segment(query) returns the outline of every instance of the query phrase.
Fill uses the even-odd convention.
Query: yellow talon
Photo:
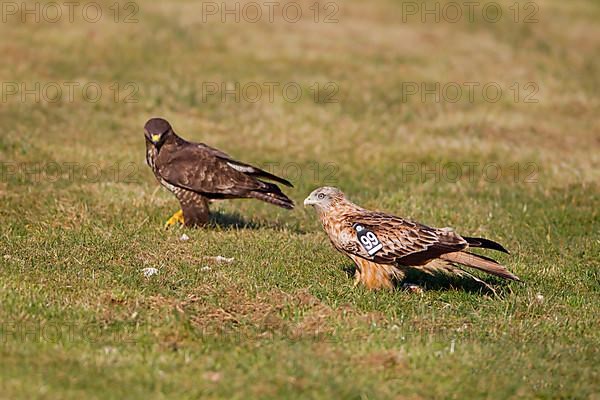
[[[180,210],[175,213],[166,221],[165,225],[165,229],[169,228],[169,227],[178,223],[182,224],[183,226],[184,222],[184,219],[183,212],[184,211]]]

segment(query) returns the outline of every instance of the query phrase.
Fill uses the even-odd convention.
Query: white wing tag
[[[371,257],[374,255],[383,248],[382,244],[374,233],[370,230],[357,223],[353,225],[353,226],[357,234],[357,238],[363,247]]]

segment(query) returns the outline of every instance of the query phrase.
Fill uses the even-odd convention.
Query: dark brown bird
[[[280,189],[276,184],[263,181],[268,179],[293,188],[291,182],[255,167],[235,160],[225,153],[204,144],[188,142],[177,135],[165,119],[152,118],[145,124],[146,160],[160,183],[174,194],[180,202],[181,210],[174,214],[166,223],[167,227],[177,222],[183,223],[187,226],[195,226],[205,224],[209,216],[208,200],[246,198],[255,198],[291,210],[295,205]]]
[[[418,268],[428,272],[441,270],[452,273],[471,275],[455,266],[459,264],[477,269],[506,279],[519,280],[517,276],[508,271],[506,267],[489,258],[468,252],[468,248],[486,248],[508,253],[503,246],[493,241],[481,238],[462,237],[449,228],[433,228],[386,213],[367,210],[349,201],[339,189],[331,187],[323,187],[313,191],[304,201],[304,206],[313,205],[332,244],[337,250],[351,258],[356,264],[355,284],[361,282],[369,288],[390,288],[404,276],[404,271],[408,267]]]

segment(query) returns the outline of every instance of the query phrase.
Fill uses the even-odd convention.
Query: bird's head
[[[326,211],[340,202],[345,200],[345,194],[338,189],[334,187],[330,187],[326,186],[314,190],[304,201],[304,206],[314,206],[317,211]]]
[[[164,141],[168,135],[172,132],[172,128],[168,121],[164,119],[160,118],[152,118],[146,122],[144,128],[145,138],[155,146],[159,147]]]

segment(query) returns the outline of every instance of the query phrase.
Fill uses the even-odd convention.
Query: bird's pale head
[[[158,146],[163,143],[166,137],[172,130],[171,126],[167,120],[160,118],[152,118],[145,123],[144,129],[147,140],[156,146]]]
[[[314,190],[304,201],[304,206],[312,206],[319,211],[326,211],[337,204],[345,200],[345,196],[342,191],[334,187],[321,187]]]

